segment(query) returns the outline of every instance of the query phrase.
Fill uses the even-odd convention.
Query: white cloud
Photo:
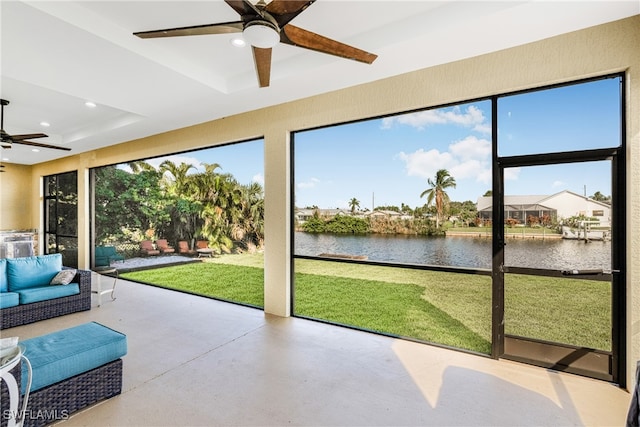
[[[189,164],[194,166],[194,168],[190,169],[188,173],[191,174],[199,172],[204,172],[205,168],[199,159],[193,157],[178,155],[170,155],[172,156],[159,157],[150,159],[145,161],[156,169],[158,169],[161,163],[168,160],[178,166],[183,163]]]
[[[482,161],[489,160],[491,155],[491,142],[485,139],[479,139],[474,136],[469,136],[464,139],[449,145],[449,150],[455,157],[464,161],[477,159]]]
[[[403,125],[407,125],[421,130],[429,126],[439,124],[454,124],[471,128],[478,132],[485,133],[489,133],[491,129],[489,123],[487,125],[483,112],[475,106],[470,106],[463,112],[458,106],[451,109],[440,109],[428,110],[396,116],[384,118],[381,125],[382,129],[389,129],[396,123]]]
[[[458,164],[449,169],[450,175],[458,181],[469,178],[475,178],[475,180],[487,184],[491,182],[490,173],[487,163],[477,160],[471,159]]]
[[[298,188],[303,189],[315,188],[321,181],[319,179],[315,178],[311,178],[309,181],[303,182],[298,183],[297,186]]]
[[[517,167],[515,168],[506,168],[504,171],[504,180],[506,181],[513,180],[517,180],[519,179],[519,175],[521,171],[521,168]]]
[[[440,152],[439,150],[433,149],[426,151],[420,149],[413,153],[409,153],[399,152],[398,157],[405,162],[407,175],[412,176],[416,176],[426,178],[434,176],[437,170],[445,168],[447,169],[455,164],[453,156],[447,152]]]
[[[261,173],[257,174],[252,177],[252,181],[261,185],[264,186],[264,178],[263,174],[259,174]]]
[[[204,172],[205,168],[199,159],[192,157],[177,155],[171,155],[144,160],[142,160],[151,166],[158,171],[160,165],[165,161],[170,161],[178,166],[182,163],[193,165],[194,167],[189,170],[187,174],[191,174],[199,172]],[[127,163],[118,165],[118,168],[126,171],[130,173],[132,172],[132,170]]]
[[[555,188],[560,187],[564,187],[566,185],[565,182],[557,180],[552,183],[552,187]]]
[[[482,123],[484,124],[479,124],[475,126],[474,126],[473,130],[479,133],[483,134],[487,134],[487,135],[491,134],[491,125],[488,123]]]
[[[487,140],[478,138],[474,136],[470,136],[462,140],[450,144],[446,153],[435,149],[427,151],[421,149],[409,154],[402,152],[397,155],[405,164],[407,176],[417,176],[423,178],[432,178],[439,169],[447,169],[456,180],[471,179],[486,184],[491,183],[491,171],[490,167],[491,157],[491,143]]]

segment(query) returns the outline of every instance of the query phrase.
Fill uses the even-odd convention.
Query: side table
[[[5,386],[2,391],[2,409],[3,425],[10,427],[21,427],[24,423],[31,385],[32,375],[31,366],[29,360],[24,356],[22,346],[18,346],[0,351],[0,358],[2,362],[0,368],[0,382],[4,382]],[[24,361],[27,371],[27,387],[24,393],[21,393],[21,374],[22,370],[20,362]],[[18,410],[22,394],[24,394],[22,401],[22,410]],[[6,402],[7,398],[9,402]]]
[[[196,250],[198,254],[198,257],[210,257],[210,259],[213,255],[213,249],[207,248],[201,248]]]
[[[98,300],[98,307],[101,307],[102,296],[106,294],[111,294],[111,299],[114,300],[116,299],[115,295],[115,291],[118,278],[118,269],[111,267],[103,267],[101,268],[95,268],[93,271],[98,274],[97,286],[96,290],[92,290],[92,294],[93,293],[97,294]],[[106,276],[114,278],[113,286],[109,289],[103,289],[102,284],[103,276]]]

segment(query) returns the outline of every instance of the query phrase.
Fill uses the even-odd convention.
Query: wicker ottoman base
[[[69,418],[75,412],[100,401],[112,397],[121,393],[122,385],[122,359],[118,359],[107,364],[36,391],[30,394],[24,423],[24,427],[38,427]]]

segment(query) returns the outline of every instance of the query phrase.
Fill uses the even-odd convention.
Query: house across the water
[[[505,221],[511,219],[520,224],[527,224],[532,217],[542,222],[546,218],[552,221],[558,221],[577,216],[583,216],[598,219],[600,227],[611,227],[611,208],[609,204],[592,199],[567,190],[551,195],[528,195],[504,196]],[[477,202],[478,218],[482,220],[492,220],[492,197],[479,197]]]

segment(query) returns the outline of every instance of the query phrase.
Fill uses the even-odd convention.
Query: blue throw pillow
[[[10,291],[15,291],[40,286],[48,286],[52,279],[58,272],[62,270],[62,254],[53,254],[40,256],[17,258],[7,258],[7,271],[8,287]]]

